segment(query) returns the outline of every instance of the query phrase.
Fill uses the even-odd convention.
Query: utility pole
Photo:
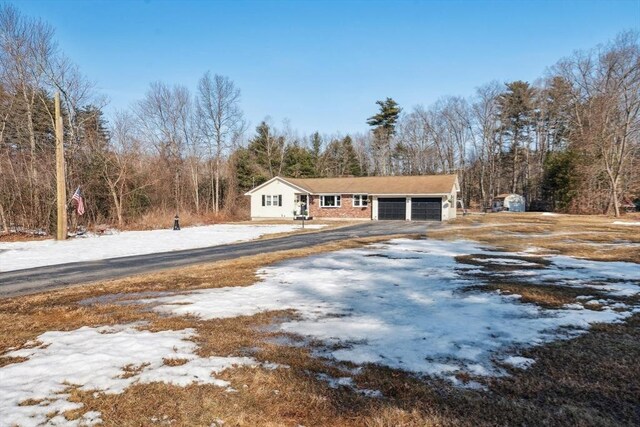
[[[66,187],[65,164],[63,138],[63,119],[61,114],[60,99],[60,94],[56,91],[55,98],[55,125],[56,147],[56,166],[57,188],[57,231],[56,240],[65,240],[67,237],[67,220],[66,197]]]

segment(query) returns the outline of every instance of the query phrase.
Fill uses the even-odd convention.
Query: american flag
[[[80,188],[79,186],[73,195],[72,198],[76,203],[76,210],[78,215],[82,216],[85,212],[83,200],[83,198],[81,194]]]

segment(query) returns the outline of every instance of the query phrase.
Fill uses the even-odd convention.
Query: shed
[[[495,212],[505,211],[514,212],[525,212],[526,201],[524,197],[518,194],[500,194],[493,198],[492,205],[492,211]]]

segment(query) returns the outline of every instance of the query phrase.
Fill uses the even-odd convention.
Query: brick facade
[[[310,196],[309,215],[314,218],[346,218],[367,219],[371,219],[371,202],[365,207],[353,207],[353,195],[349,194],[341,194],[341,207],[320,207],[320,196],[316,195]]]

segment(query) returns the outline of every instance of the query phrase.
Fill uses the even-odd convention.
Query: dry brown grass
[[[560,308],[566,304],[574,303],[577,301],[576,297],[586,295],[596,297],[604,297],[602,293],[596,290],[585,288],[576,288],[565,286],[560,286],[538,285],[527,283],[510,283],[494,283],[470,287],[466,290],[472,291],[476,290],[491,291],[499,291],[506,294],[520,295],[522,302],[535,304],[545,308]],[[588,308],[596,309],[600,307],[593,305]]]
[[[560,253],[571,256],[602,261],[626,261],[640,263],[640,227],[612,224],[616,219],[605,216],[588,216],[568,215],[546,216],[536,213],[511,214],[506,212],[482,215],[471,215],[459,218],[452,222],[449,227],[428,231],[428,237],[450,240],[463,238],[478,241],[510,251],[520,251],[533,247],[538,247],[550,253]]]
[[[526,350],[523,356],[536,358],[536,363],[526,371],[511,369],[511,376],[488,380],[489,391],[464,390],[437,379],[420,377],[380,366],[365,366],[358,375],[349,374],[358,388],[380,390],[384,398],[370,398],[344,387],[335,389],[317,378],[320,373],[339,378],[350,365],[333,363],[313,356],[314,343],[298,346],[283,345],[269,326],[282,319],[297,316],[293,311],[270,312],[230,319],[201,320],[188,317],[161,316],[135,305],[123,305],[111,300],[80,306],[79,301],[121,293],[117,299],[136,299],[136,293],[165,291],[180,292],[203,288],[250,285],[255,282],[257,268],[283,260],[390,239],[358,239],[298,250],[268,254],[56,291],[45,294],[0,300],[0,352],[22,345],[47,330],[69,330],[84,326],[110,325],[146,320],[150,330],[196,328],[200,355],[244,355],[289,366],[285,369],[238,368],[225,371],[219,377],[230,382],[236,392],[230,393],[221,388],[207,385],[180,387],[159,383],[131,386],[123,394],[98,396],[70,387],[71,400],[84,403],[82,410],[66,413],[67,418],[74,419],[91,410],[100,411],[106,426],[150,425],[207,426],[212,425],[237,426],[292,426],[301,425],[344,426],[553,425],[637,425],[640,421],[640,313],[625,323],[595,326],[590,332],[572,340],[560,341]],[[635,230],[613,226],[610,219],[547,217],[507,214],[498,216],[465,217],[439,230],[431,229],[430,236],[441,238],[467,238],[513,250],[534,246],[571,255],[587,254],[594,259],[615,259],[615,250],[602,253],[586,252],[587,243],[614,241],[624,236],[624,240],[638,242]],[[532,285],[501,279],[488,283],[484,289],[520,294],[526,302],[555,308],[574,301],[577,295],[599,295],[597,289],[579,289],[560,286]],[[555,232],[595,232],[579,238],[584,244],[561,244]],[[532,255],[521,258],[544,267],[544,262]],[[164,363],[173,367],[185,361],[167,358]],[[122,371],[125,375],[141,367],[132,366]],[[637,254],[625,254],[627,260],[637,260]],[[472,259],[459,259],[468,264]]]
[[[125,230],[146,230],[171,228],[173,225],[175,211],[171,210],[166,210],[156,209],[146,213],[139,218],[126,224],[123,228]],[[240,219],[232,216],[225,212],[220,212],[216,214],[212,212],[197,214],[193,212],[184,211],[179,213],[180,223],[181,227],[186,227],[198,225],[206,225],[220,223],[224,223],[236,220]]]
[[[347,221],[337,220],[331,221],[321,220],[305,221],[305,227],[308,225],[325,225],[321,229],[311,228],[297,229],[293,231],[280,233],[265,234],[258,238],[258,240],[271,239],[285,236],[293,234],[304,234],[325,231],[331,229],[340,228],[357,224],[360,222],[352,221]],[[280,220],[274,221],[268,220],[270,221],[256,221],[237,223],[238,224],[251,224],[255,225],[257,224],[261,225],[272,224],[292,225],[302,226],[301,221],[285,220]]]
[[[0,232],[0,242],[20,242],[24,241],[45,240],[51,237],[47,235],[37,235],[33,233],[18,232],[14,233],[6,233]]]
[[[163,365],[170,366],[180,366],[185,364],[189,361],[187,359],[177,358],[164,358],[163,361]]]

